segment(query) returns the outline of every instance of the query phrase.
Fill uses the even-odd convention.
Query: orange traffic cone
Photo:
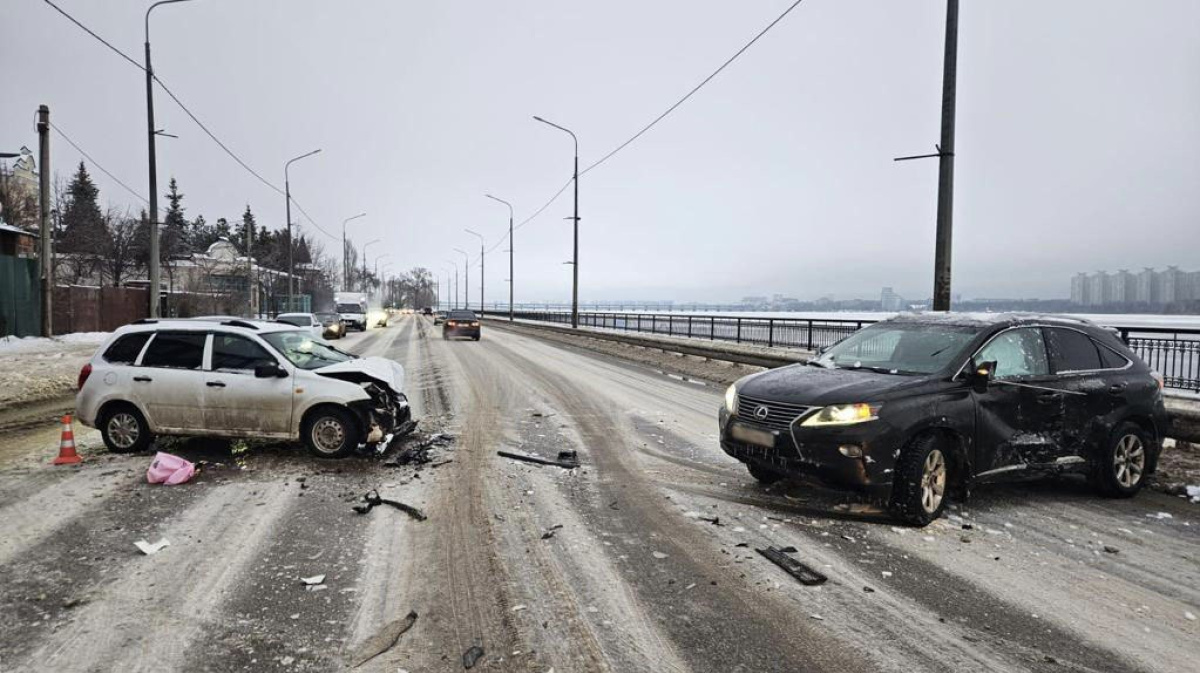
[[[82,462],[82,458],[77,454],[73,434],[70,415],[65,415],[62,419],[63,429],[60,444],[60,453],[58,457],[54,459],[53,464],[57,465],[68,464],[77,464]]]

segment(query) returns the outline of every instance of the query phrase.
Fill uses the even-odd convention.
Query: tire
[[[450,338],[448,334],[447,334],[444,330],[442,335],[444,340],[449,340]]]
[[[782,480],[785,476],[784,474],[768,467],[753,463],[747,463],[746,466],[749,472],[760,484],[769,485]]]
[[[337,407],[320,407],[306,416],[301,431],[302,440],[311,453],[320,458],[332,459],[346,457],[358,447],[360,435],[357,418],[348,410]]]
[[[951,459],[938,435],[926,434],[915,438],[902,452],[896,467],[889,510],[893,517],[904,523],[923,527],[940,517],[947,503],[946,493],[950,480]]]
[[[146,450],[153,441],[153,436],[143,415],[131,404],[111,405],[105,409],[98,424],[105,445],[112,453],[138,453]]]
[[[477,342],[481,340],[481,335],[475,335],[473,338],[474,341],[478,341]]]
[[[1089,472],[1089,481],[1103,496],[1115,498],[1126,498],[1134,496],[1143,486],[1150,464],[1152,447],[1145,431],[1136,424],[1125,422],[1116,427],[1105,444],[1096,455],[1096,459]]]

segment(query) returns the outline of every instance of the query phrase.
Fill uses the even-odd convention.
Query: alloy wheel
[[[136,418],[130,412],[118,412],[109,419],[107,430],[112,443],[122,449],[127,449],[133,446],[137,442],[140,435],[140,426]]]
[[[1117,483],[1123,488],[1128,489],[1138,484],[1141,480],[1145,465],[1145,448],[1141,438],[1134,434],[1126,434],[1118,441],[1114,455],[1113,466]]]
[[[921,505],[925,512],[931,514],[938,510],[944,497],[947,473],[945,457],[939,449],[934,449],[929,452],[924,462],[921,480]]]

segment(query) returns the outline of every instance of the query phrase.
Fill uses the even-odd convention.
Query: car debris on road
[[[464,652],[463,657],[463,665],[465,669],[472,669],[476,664],[485,654],[484,650],[481,646],[475,645]]]
[[[177,485],[187,482],[194,476],[196,469],[194,464],[178,456],[162,452],[157,452],[147,471],[147,481],[152,484],[161,483],[165,485]]]
[[[580,465],[576,452],[572,451],[566,451],[560,452],[557,460],[551,460],[535,456],[520,454],[504,451],[497,451],[499,456],[521,461],[537,464],[554,466],[566,469],[577,469]]]
[[[755,548],[758,553],[780,567],[806,586],[813,586],[822,584],[828,580],[827,576],[815,570],[809,566],[787,555],[784,550],[770,545],[767,549]],[[795,548],[789,548],[794,552]]]
[[[369,512],[376,506],[385,504],[396,508],[404,512],[417,521],[425,521],[428,517],[419,509],[398,501],[382,498],[379,494],[377,490],[374,489],[363,496],[363,502],[366,504],[356,505],[352,509],[359,514],[365,514]]]
[[[170,545],[169,539],[164,538],[155,543],[150,543],[145,540],[136,541],[134,544],[144,555],[152,555]]]

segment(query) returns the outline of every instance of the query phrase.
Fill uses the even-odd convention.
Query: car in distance
[[[311,331],[287,324],[236,320],[145,320],[117,329],[80,372],[75,417],[86,426],[98,428],[107,447],[114,452],[136,452],[148,447],[156,435],[172,435],[299,440],[318,458],[345,457],[361,444],[376,445],[390,436],[410,432],[415,425],[404,389],[404,370],[398,363],[381,358],[359,358],[311,336]]]
[[[432,315],[433,312],[431,307],[425,307],[421,309],[421,314],[427,316]]]
[[[335,312],[322,312],[316,314],[317,319],[323,324],[323,338],[330,339],[338,339],[344,337],[346,333],[346,327],[339,314]]]
[[[810,475],[836,486],[869,492],[885,499],[894,517],[916,525],[926,525],[942,513],[949,492],[966,493],[974,484],[1020,476],[1083,473],[1104,496],[1127,497],[1136,494],[1156,466],[1167,421],[1162,394],[1162,378],[1150,370],[1113,332],[1087,321],[1062,317],[1013,314],[944,314],[904,315],[863,328],[806,362],[746,376],[728,388],[719,416],[721,448],[742,462],[759,482],[769,483],[787,476]]]
[[[316,338],[323,339],[326,330],[324,322],[315,314],[309,313],[283,313],[276,316],[276,322],[288,324],[307,329]]]
[[[446,311],[438,311],[434,316],[433,324],[436,326],[444,323],[446,316]]]
[[[365,331],[368,326],[368,320],[367,297],[366,293],[339,292],[334,294],[335,309],[341,316],[347,328],[354,327],[361,331]]]
[[[448,339],[456,337],[468,337],[476,341],[481,339],[481,331],[479,319],[473,311],[462,309],[448,311],[443,324],[443,338]]]

